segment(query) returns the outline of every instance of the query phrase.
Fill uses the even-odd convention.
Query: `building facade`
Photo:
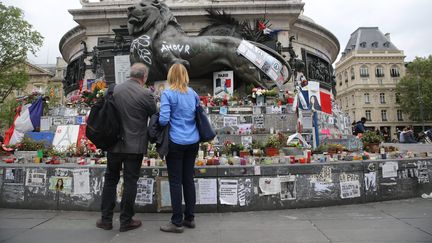
[[[197,35],[202,28],[210,24],[207,14],[206,9],[224,11],[239,21],[250,20],[257,18],[264,18],[269,21],[272,29],[280,30],[277,35],[277,42],[281,43],[282,54],[289,58],[288,48],[290,36],[294,36],[293,47],[299,58],[312,65],[318,60],[330,69],[338,54],[340,48],[338,40],[332,33],[302,14],[305,3],[300,0],[245,1],[233,0],[214,1],[208,0],[167,0],[166,3],[175,16],[185,32],[192,36]],[[133,0],[115,0],[93,1],[81,0],[82,8],[69,10],[78,26],[70,30],[64,35],[59,44],[60,51],[64,59],[68,64],[66,75],[63,83],[66,94],[70,94],[79,87],[78,80],[98,79],[94,60],[98,60],[104,68],[105,81],[113,83],[114,56],[128,54],[129,50],[127,46],[131,39],[125,39],[121,42],[117,42],[119,34],[124,30],[127,23],[127,8],[138,2]],[[199,91],[201,87],[194,86],[194,84],[206,84],[211,87],[212,79],[206,80],[191,80],[191,85]],[[202,88],[205,94],[209,92],[208,88]]]
[[[385,128],[389,131],[391,139],[397,139],[397,131],[402,130],[405,126],[414,125],[407,115],[400,108],[396,86],[399,81],[405,74],[404,52],[396,47],[391,41],[390,34],[383,34],[378,27],[361,27],[352,33],[340,60],[336,64],[335,72],[337,85],[336,86],[337,94],[336,101],[343,111],[347,113],[350,117],[351,121],[358,121],[363,117],[367,118],[366,128],[383,131]]]
[[[46,91],[49,90],[50,80],[54,75],[53,73],[48,70],[37,65],[33,64],[29,62],[25,62],[25,68],[29,76],[29,79],[26,86],[21,90],[19,90],[15,91],[15,96],[18,97],[28,95],[34,92],[45,94]]]

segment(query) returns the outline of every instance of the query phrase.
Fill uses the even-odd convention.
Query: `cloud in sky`
[[[406,61],[411,61],[416,56],[427,56],[432,54],[432,47],[429,43],[432,39],[432,29],[430,25],[432,18],[430,11],[432,7],[432,0],[414,0],[408,1],[394,0],[304,0],[305,4],[304,14],[333,33],[338,39],[343,50],[351,34],[359,27],[378,27],[384,33],[391,33],[392,42],[406,54]],[[3,4],[16,6],[24,10],[26,20],[32,24],[45,38],[44,43],[37,56],[29,56],[30,61],[38,64],[55,63],[56,57],[61,55],[58,49],[59,41],[66,32],[78,24],[72,20],[72,15],[66,10],[81,8],[80,0],[2,0]]]
[[[339,40],[341,47],[341,52],[344,50],[351,34],[360,27],[378,27],[384,33],[390,33],[392,42],[398,49],[403,50],[406,57],[405,61],[411,61],[417,56],[425,57],[432,54],[432,45],[428,44],[432,39],[432,28],[429,27],[432,22],[432,15],[430,11],[432,8],[432,0],[413,0],[409,1],[395,0],[363,0],[359,1],[347,0],[304,0],[305,4],[304,11],[305,15],[312,18],[316,23],[324,27],[333,33]]]
[[[29,0],[2,0],[2,3],[7,6],[13,6],[18,7],[24,11],[24,19],[32,25],[34,30],[36,30],[41,33],[44,38],[44,43],[37,54],[37,56],[29,55],[28,57],[32,63],[41,64],[55,64],[56,60],[56,57],[61,56],[58,46],[61,39],[66,32],[78,25],[73,19],[72,15],[66,10],[81,8],[80,0],[39,0],[35,1]]]

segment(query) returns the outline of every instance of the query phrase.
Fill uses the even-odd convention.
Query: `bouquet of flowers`
[[[79,100],[83,103],[85,103],[90,106],[91,106],[96,103],[104,96],[106,88],[106,82],[104,81],[98,81],[93,84],[91,90],[86,90],[81,93],[81,100]]]
[[[257,96],[266,95],[264,94],[268,91],[265,89],[257,88],[253,88],[252,91],[252,98],[254,98],[254,100]]]

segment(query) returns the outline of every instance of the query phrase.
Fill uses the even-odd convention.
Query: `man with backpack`
[[[357,135],[356,136],[361,133],[362,135],[365,131],[365,127],[364,124],[366,123],[367,119],[364,117],[362,117],[360,121],[359,121],[355,124],[354,129],[353,135]]]
[[[107,165],[102,195],[102,201],[101,205],[102,217],[97,221],[96,226],[103,229],[108,230],[112,229],[112,224],[113,212],[116,201],[116,191],[120,176],[120,171],[123,171],[124,186],[120,207],[121,211],[120,216],[120,231],[122,232],[135,229],[141,226],[141,221],[133,219],[135,201],[137,190],[137,183],[140,173],[143,155],[147,153],[148,140],[147,139],[147,128],[148,120],[156,111],[156,106],[152,92],[143,87],[147,80],[148,74],[148,70],[147,66],[141,63],[136,63],[132,65],[130,73],[130,79],[125,82],[114,87],[113,96],[115,109],[118,114],[116,114],[121,123],[121,138],[112,146],[108,148]]]

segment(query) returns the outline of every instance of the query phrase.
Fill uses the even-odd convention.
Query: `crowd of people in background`
[[[401,130],[397,129],[396,134],[398,139],[391,139],[391,135],[389,130],[386,126],[381,129],[376,129],[375,132],[383,138],[383,142],[388,142],[411,143],[432,143],[432,128],[428,130],[415,134],[412,126],[406,126]],[[368,130],[365,124],[367,120],[365,117],[362,117],[360,121],[352,123],[352,131],[353,135],[361,137],[361,135]]]

